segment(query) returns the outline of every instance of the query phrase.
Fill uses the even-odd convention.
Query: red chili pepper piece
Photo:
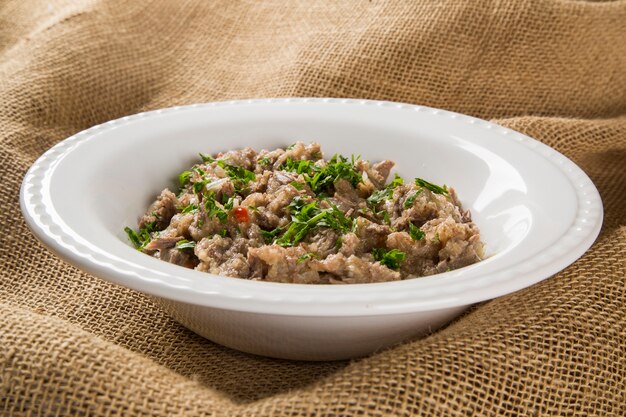
[[[249,218],[248,212],[246,208],[242,207],[238,207],[234,209],[233,214],[237,222],[248,222]]]

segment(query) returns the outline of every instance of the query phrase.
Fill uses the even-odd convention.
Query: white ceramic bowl
[[[21,191],[21,207],[27,223],[40,240],[63,259],[95,276],[154,296],[173,317],[192,330],[216,342],[243,351],[280,358],[322,360],[358,357],[431,331],[452,320],[472,304],[516,291],[546,278],[571,264],[587,250],[599,233],[603,214],[599,193],[584,172],[562,154],[522,134],[479,119],[431,108],[387,102],[334,99],[270,99],[200,104],[141,113],[96,126],[62,141],[40,157],[26,174]],[[176,175],[197,161],[197,154],[250,146],[258,149],[284,146],[297,140],[318,141],[326,153],[358,154],[369,160],[393,159],[398,173],[407,178],[418,177],[455,187],[465,208],[469,208],[486,244],[487,259],[472,266],[434,276],[397,282],[338,286],[306,285],[259,282],[212,275],[168,264],[132,249],[122,228],[127,225],[136,226],[137,219],[165,186],[175,187]]]

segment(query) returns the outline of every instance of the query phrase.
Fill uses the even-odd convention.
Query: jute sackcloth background
[[[563,415],[626,416],[626,2],[542,1],[243,1],[1,0],[0,5],[0,383],[0,414],[11,416],[51,415],[380,416],[555,416]],[[606,215],[602,233],[590,251],[563,272],[531,288],[482,304],[434,335],[353,362],[303,363],[268,359],[236,352],[202,339],[170,319],[147,296],[100,281],[60,261],[38,243],[25,226],[18,205],[18,189],[29,164],[53,144],[89,126],[140,111],[181,104],[229,99],[282,96],[336,96],[393,100],[439,107],[490,119],[541,140],[570,157],[590,175],[602,194]]]

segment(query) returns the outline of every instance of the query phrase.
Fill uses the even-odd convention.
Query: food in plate
[[[394,162],[388,160],[372,163],[357,156],[346,157],[336,154],[329,159],[324,158],[319,144],[297,142],[284,149],[254,151],[250,147],[211,155],[200,154],[201,161],[178,176],[180,188],[177,194],[168,189],[163,190],[139,221],[139,230],[125,229],[132,243],[142,252],[171,263],[218,275],[286,283],[329,284],[382,282],[431,275],[470,265],[483,259],[483,246],[479,232],[468,211],[463,210],[454,189],[436,185],[419,178],[406,180],[396,174],[388,181]]]

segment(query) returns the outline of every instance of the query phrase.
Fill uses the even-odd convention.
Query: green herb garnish
[[[275,230],[269,231],[261,230],[260,233],[266,242],[266,243],[270,243],[274,241],[276,237],[282,230],[282,228],[276,228]]]
[[[196,242],[195,241],[191,241],[185,239],[178,241],[176,244],[176,248],[180,250],[187,249],[192,249],[196,246]]]
[[[207,154],[199,153],[199,155],[204,163],[205,162],[211,163],[215,161],[215,159],[209,154]]]
[[[239,166],[233,165],[227,163],[223,160],[218,160],[218,165],[226,171],[227,175],[233,183],[237,192],[241,192],[250,182],[256,180],[256,175],[251,171]]]
[[[306,237],[309,231],[321,227],[325,227],[344,232],[351,230],[353,222],[351,218],[347,217],[340,209],[329,201],[327,201],[331,207],[326,209],[321,209],[316,201],[306,203],[301,197],[295,197],[288,207],[292,217],[292,221],[283,235],[275,241],[282,246],[293,246],[297,244]]]
[[[294,160],[289,156],[285,161],[283,167],[284,170],[301,174],[305,174],[312,175],[316,167],[314,165],[314,161],[308,160]]]
[[[218,234],[222,237],[226,237],[228,234],[228,230],[226,229],[222,229]]]
[[[445,184],[443,187],[431,183],[422,179],[418,178],[415,179],[415,184],[422,187],[427,189],[436,194],[448,195],[448,190]]]
[[[269,165],[271,162],[271,161],[266,155],[258,160],[258,164],[262,165],[263,166]]]
[[[387,189],[383,189],[381,190],[377,190],[372,193],[366,200],[368,205],[370,205],[374,206],[378,204],[384,200],[385,199],[390,197],[389,193]]]
[[[180,187],[183,188],[189,181],[192,174],[192,172],[190,171],[183,171],[178,177]]]
[[[341,155],[335,154],[329,161],[322,171],[322,177],[330,178],[332,183],[333,183],[342,178],[348,180],[354,188],[362,181],[362,174],[355,168],[355,158],[353,155],[351,162],[345,157]]]
[[[318,256],[314,253],[310,252],[302,255],[297,259],[297,263],[301,263],[309,259],[318,258]]]
[[[224,194],[223,196],[222,194],[222,198],[224,209],[229,210],[231,210],[234,206],[235,198],[233,197],[228,197]],[[226,197],[226,202],[224,202],[224,200]]]
[[[358,217],[354,217],[356,218],[352,218],[352,224],[350,230],[353,233],[355,233],[358,227]]]
[[[393,249],[388,251],[382,248],[375,248],[372,250],[372,254],[375,260],[386,266],[391,269],[397,269],[401,266],[399,265],[406,260],[406,253],[403,252],[397,249]]]
[[[404,203],[404,208],[407,209],[413,206],[414,203],[417,198],[422,191],[421,189],[419,190],[407,197]]]
[[[400,177],[396,172],[394,175],[394,179],[392,180],[388,186],[389,187],[393,189],[398,187],[399,186],[404,184],[404,181],[402,177]]]
[[[213,180],[207,179],[201,181],[193,183],[192,188],[194,193],[198,194],[202,192],[207,184]]]
[[[404,184],[404,180],[396,173],[393,180],[383,189],[374,191],[367,199],[368,206],[369,205],[375,206],[385,199],[391,199],[393,195],[393,190],[399,186]]]
[[[409,223],[409,234],[412,239],[417,241],[422,239],[425,237],[425,233],[419,228],[412,223]]]
[[[320,167],[310,160],[293,160],[288,157],[283,166],[283,170],[303,174],[305,181],[315,194],[325,193],[329,191],[333,184],[340,179],[345,179],[349,181],[354,188],[362,181],[362,176],[356,169],[354,165],[355,157],[353,156],[351,160],[341,155],[335,154],[324,167]]]
[[[215,199],[215,193],[212,191],[204,195],[204,207],[209,219],[215,217],[218,219],[221,224],[225,224],[227,222],[228,214]]]
[[[193,170],[199,174],[201,176],[202,176],[206,175],[206,171],[205,171],[199,167],[193,167]]]
[[[129,227],[125,227],[124,230],[127,234],[129,239],[135,248],[139,249],[142,245],[142,241],[140,238],[138,233],[134,230]]]
[[[125,227],[124,230],[127,234],[129,239],[136,249],[141,250],[151,241],[151,234],[154,230],[156,226],[156,222],[151,222],[143,227],[136,231],[129,227]]]
[[[182,214],[193,213],[197,212],[199,208],[198,205],[192,203],[184,207],[180,208]]]
[[[297,181],[293,181],[289,184],[291,185],[298,190],[302,190],[304,188],[304,184],[301,183]]]

